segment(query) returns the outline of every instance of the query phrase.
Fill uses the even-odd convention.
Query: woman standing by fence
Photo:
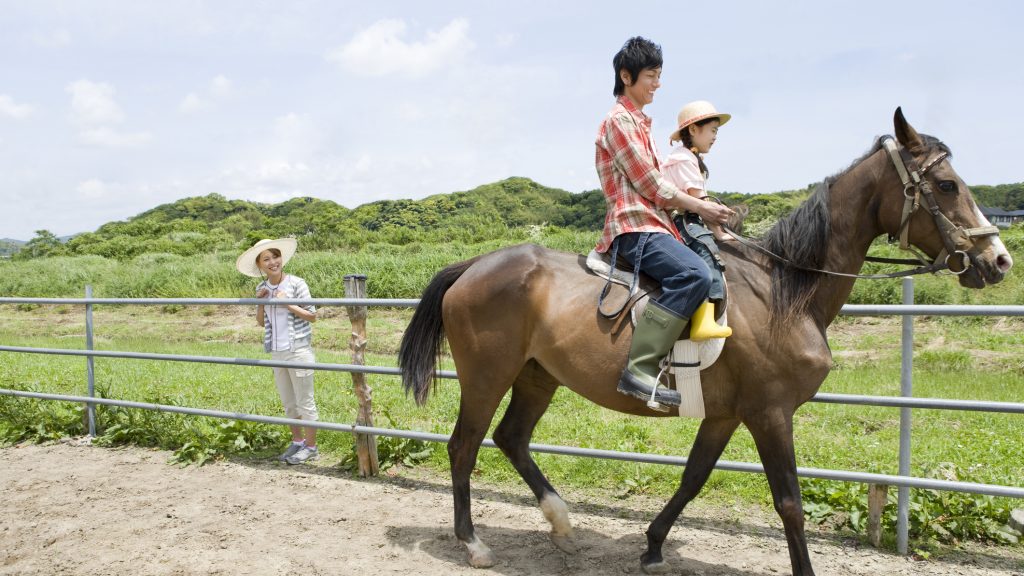
[[[283,268],[297,250],[297,240],[290,238],[261,240],[238,257],[235,268],[247,276],[264,278],[255,290],[257,298],[281,298],[307,299],[311,297],[306,281],[297,276],[284,273]],[[262,304],[257,307],[256,322],[264,328],[264,350],[271,353],[273,360],[313,363],[315,359],[311,346],[312,324],[317,318],[315,306],[271,305],[267,311]],[[314,397],[313,370],[305,368],[288,368],[274,367],[275,382],[287,417],[312,421],[319,420]],[[291,425],[292,443],[278,459],[293,465],[317,459],[316,428]]]

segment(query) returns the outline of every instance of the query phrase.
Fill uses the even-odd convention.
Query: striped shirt
[[[310,323],[288,310],[286,325],[289,345],[287,349],[292,350],[311,344],[312,327]],[[290,274],[286,274],[276,289],[285,291],[285,298],[294,299],[310,299],[311,295],[306,282],[301,278]],[[264,334],[263,341],[265,353],[275,351],[275,329],[285,328],[274,321],[274,306],[267,306],[264,316]],[[256,287],[257,294],[263,287],[272,292],[270,283],[265,280]],[[302,308],[312,313],[316,310],[315,305],[303,305]],[[267,297],[274,298],[273,294]]]
[[[666,210],[666,201],[674,197],[680,191],[662,177],[657,154],[651,135],[651,119],[636,108],[627,97],[621,95],[600,126],[596,141],[595,163],[607,206],[606,218],[602,235],[596,247],[597,252],[607,252],[614,238],[624,233],[637,232],[668,233],[681,240]]]

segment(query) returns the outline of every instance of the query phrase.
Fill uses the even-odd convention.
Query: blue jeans
[[[640,260],[640,270],[661,284],[662,294],[655,302],[682,317],[689,318],[708,296],[711,283],[711,272],[704,260],[684,244],[668,233],[627,233],[619,236],[615,240],[619,245],[618,251],[627,261],[636,267],[636,259]],[[647,238],[643,245],[642,254],[637,255],[637,248],[645,234]]]

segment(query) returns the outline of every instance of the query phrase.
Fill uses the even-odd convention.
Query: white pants
[[[273,367],[275,383],[285,411],[286,417],[314,421],[318,420],[318,414],[314,399],[313,369],[301,369]],[[313,351],[309,346],[303,346],[294,350],[272,351],[272,359],[276,361],[290,361],[311,363],[315,362]]]

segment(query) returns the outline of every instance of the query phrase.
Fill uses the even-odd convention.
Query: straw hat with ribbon
[[[681,110],[678,115],[677,122],[678,126],[670,138],[670,145],[680,139],[680,131],[692,124],[710,118],[717,118],[722,126],[731,118],[731,114],[719,113],[710,102],[702,100],[688,103]]]
[[[260,253],[267,250],[276,248],[280,251],[282,259],[282,266],[289,261],[294,254],[297,248],[297,240],[293,238],[283,238],[279,239],[262,239],[257,242],[238,257],[236,261],[236,268],[243,274],[252,277],[260,278],[264,276],[258,267],[256,261]]]

